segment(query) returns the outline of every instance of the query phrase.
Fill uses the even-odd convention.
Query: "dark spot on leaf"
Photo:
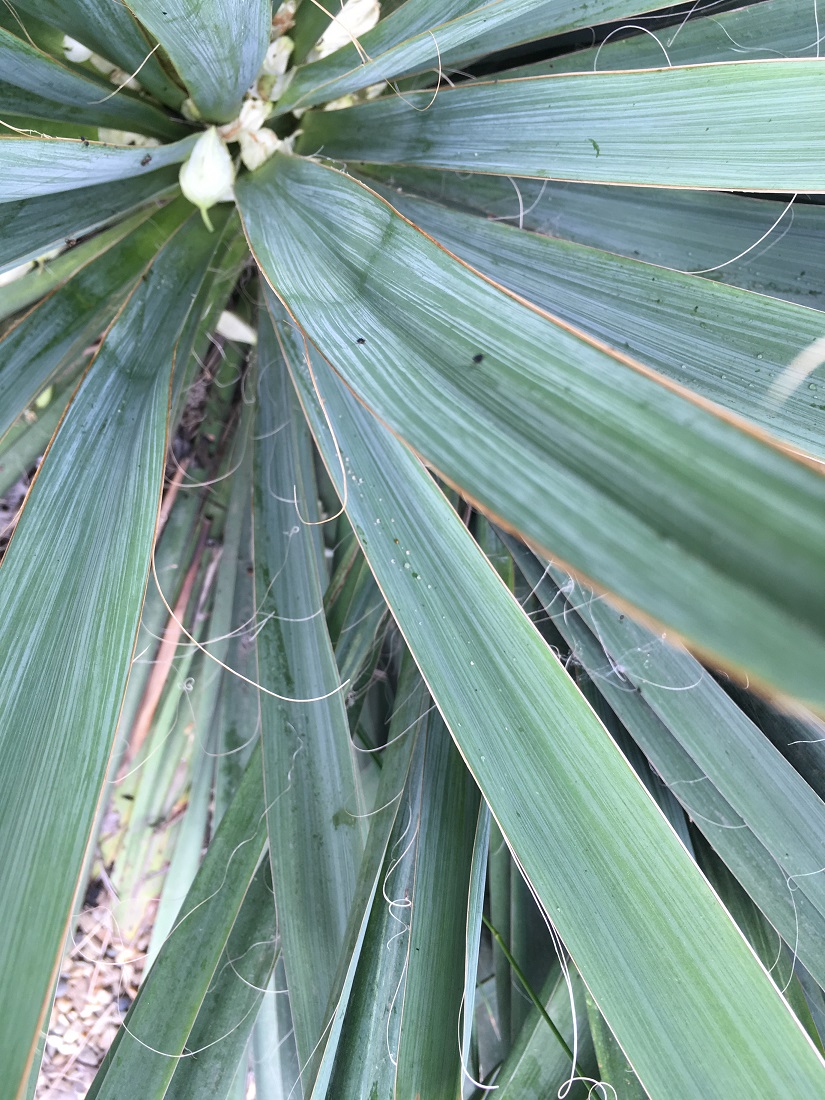
[[[140,161],[141,166],[146,166],[151,162],[152,158],[150,154],[146,154]]]
[[[481,363],[483,361],[484,357],[482,353],[478,353],[473,356],[473,362],[477,364]]]
[[[358,337],[356,341],[357,345],[363,345],[366,343],[366,339],[363,337]]]

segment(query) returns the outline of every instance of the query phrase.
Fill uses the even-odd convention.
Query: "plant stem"
[[[531,986],[519,965],[509,950],[501,935],[486,916],[482,914],[482,921],[496,941],[510,966],[522,985],[524,990],[546,1022],[557,1040],[570,1059],[578,1076],[583,1076],[581,1068],[576,1061],[572,1051]]]

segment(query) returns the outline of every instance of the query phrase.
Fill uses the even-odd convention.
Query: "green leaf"
[[[0,90],[0,110],[2,110],[2,119],[10,132],[31,136],[99,140],[98,126],[94,125],[58,120],[53,117],[55,113],[62,114],[62,110],[53,106],[48,100],[39,101],[29,93],[24,92],[9,85],[1,85]],[[36,105],[38,112],[44,112],[48,108],[52,117],[46,118],[41,114],[27,113],[23,106],[33,109]]]
[[[359,905],[354,909],[351,935],[356,933],[346,975],[327,1046],[312,1094],[312,1100],[363,1100],[364,1096],[379,1100],[394,1100],[400,1023],[409,946],[409,912],[415,890],[416,840],[423,798],[423,770],[430,706],[422,714],[421,701],[430,698],[415,685],[417,676],[411,661],[407,683],[414,682],[412,699],[401,699],[392,724],[396,732],[404,710],[414,718],[404,738],[387,748],[387,763],[391,765],[393,785],[402,780],[389,813],[379,815],[377,834],[368,844],[369,868],[360,880]]]
[[[161,102],[178,109],[186,94],[170,80],[156,56],[149,56],[152,45],[137,24],[129,8],[124,4],[113,4],[108,0],[15,0],[15,7],[46,20],[105,58],[116,63],[128,74],[139,71],[136,79]]]
[[[411,168],[368,166],[370,174],[391,184],[394,191],[407,190],[450,205],[523,226],[528,229],[685,272],[705,272],[703,277],[821,309],[824,295],[818,266],[825,242],[825,208],[718,193],[531,181],[508,178]]]
[[[69,380],[55,387],[54,395],[45,410],[37,410],[36,417],[33,423],[28,423],[26,417],[20,418],[3,439],[0,454],[0,495],[4,495],[21,478],[21,473],[35,466],[38,460],[44,453],[74,390],[77,380],[69,370]],[[78,363],[74,372],[79,375],[81,367]]]
[[[825,140],[818,125],[820,68],[818,60],[774,60],[680,67],[634,72],[574,74],[510,81],[467,83],[440,90],[433,103],[430,90],[379,100],[342,111],[313,113],[303,119],[298,151],[342,160],[401,164],[561,180],[775,192],[823,192]]]
[[[158,169],[185,161],[198,137],[194,135],[181,141],[150,149],[122,147],[71,139],[34,139],[18,137],[0,137],[0,203],[4,203],[67,191],[153,173]],[[76,196],[72,201],[76,205],[80,201]]]
[[[119,720],[116,741],[109,770],[109,775],[117,775],[126,740],[130,733],[139,710],[158,655],[160,641],[170,621],[169,612],[160,597],[157,585],[151,582],[147,587],[135,649],[135,655]],[[166,598],[172,607],[176,604],[197,547],[198,501],[194,494],[185,494],[171,511],[160,535],[156,540],[155,559],[155,570],[164,590]]]
[[[786,873],[795,893],[802,893],[825,916],[825,880],[819,872],[823,854],[816,838],[825,834],[825,805],[799,774],[703,668],[698,661],[678,645],[638,624],[550,564],[547,572],[600,641],[607,655],[608,677],[614,675],[621,688],[630,684],[674,736],[739,817],[746,823]]]
[[[570,1058],[537,1010],[533,1009],[495,1079],[497,1100],[543,1100],[556,1095],[571,1075]],[[597,1076],[592,1038],[586,1025],[585,1004],[586,990],[577,971],[569,966],[570,990],[556,967],[539,996],[547,1012],[571,1049],[575,1050],[577,1062],[587,1075]],[[567,1096],[579,1100],[587,1100],[589,1082],[575,1084]],[[590,1097],[598,1095],[599,1089],[592,1089]]]
[[[820,472],[780,452],[772,443],[625,357],[509,296],[451,257],[358,183],[328,168],[278,155],[255,174],[237,181],[238,200],[251,246],[271,283],[310,336],[367,406],[469,498],[575,570],[723,662],[813,706],[824,706],[825,602],[821,546],[825,540],[825,483]]]
[[[598,1059],[600,1075],[619,1100],[647,1100],[648,1094],[642,1086],[627,1059],[621,1047],[612,1033],[593,998],[586,993],[587,1018]]]
[[[98,186],[82,187],[76,190],[34,198],[27,198],[0,204],[0,272],[40,255],[52,247],[84,235],[137,207],[167,194],[177,186],[177,170],[172,167],[140,177]]]
[[[353,686],[367,663],[376,646],[376,636],[387,614],[386,605],[364,558],[359,551],[347,588],[332,605],[328,611],[327,618],[331,638],[335,646],[336,661],[342,678],[350,681]]]
[[[251,1053],[254,1067],[257,1100],[300,1100],[303,1095],[301,1080],[301,1068],[298,1062],[282,956],[279,956],[273,980],[261,1006],[259,1016],[254,1029]]]
[[[296,107],[304,108],[328,101],[387,79],[398,77],[449,61],[465,60],[492,49],[503,49],[518,42],[532,40],[597,22],[608,22],[640,11],[639,0],[597,0],[596,4],[580,0],[561,4],[556,0],[444,0],[436,5],[430,0],[408,0],[359,39],[360,50],[349,44],[322,60],[299,69],[277,106],[279,112]],[[656,8],[660,3],[641,0],[642,11]]]
[[[87,240],[64,251],[56,257],[42,261],[24,275],[0,289],[0,320],[4,320],[41,299],[74,277],[82,268],[122,240],[151,215],[151,211],[142,210]]]
[[[254,541],[259,682],[264,686],[260,701],[270,853],[284,959],[300,1064],[307,1062],[327,1023],[325,1012],[347,926],[362,849],[352,752],[341,684],[324,617],[315,527],[317,493],[308,462],[310,440],[266,314],[262,314],[258,345],[259,400],[255,450]]]
[[[346,475],[346,508],[370,564],[446,721],[513,851],[653,1100],[693,1100],[700,1095],[803,1094],[821,1089],[825,1071],[818,1055],[683,848],[565,672],[506,589],[420,463],[340,384],[320,356],[312,355],[312,373],[336,435]],[[287,322],[278,328],[317,441],[341,495],[345,485],[305,361],[302,341]]]
[[[183,903],[178,920],[163,947],[88,1093],[89,1100],[127,1100],[132,1097],[144,1100],[163,1100],[183,1055],[197,1056],[200,1047],[185,1051],[191,1035],[209,1033],[229,1006],[220,1006],[213,1017],[208,999],[213,981],[224,987],[223,973],[215,973],[231,943],[236,922],[241,921],[244,939],[248,934],[247,922],[271,928],[271,911],[266,911],[263,878],[253,878],[265,846],[266,836],[260,748],[255,749],[236,794],[209,848],[196,878]]]
[[[213,602],[208,618],[205,647],[216,662],[207,664],[207,674],[197,683],[189,705],[191,719],[190,736],[195,746],[186,812],[177,834],[174,850],[164,880],[162,895],[155,915],[148,955],[151,961],[173,924],[176,913],[197,872],[208,827],[214,792],[215,753],[220,750],[211,736],[220,737],[215,718],[221,691],[226,678],[222,665],[226,665],[233,630],[232,619],[241,536],[251,499],[251,440],[254,409],[251,403],[242,405],[238,423],[230,426],[234,431],[217,475],[218,483],[224,486],[228,477],[230,490],[223,516],[211,524],[210,540],[221,540],[220,556],[214,573]],[[231,345],[225,349],[208,400],[204,429],[207,437],[212,434],[208,422],[214,406],[218,406],[216,419],[225,432],[223,406],[232,393],[232,385],[243,365],[241,352]]]
[[[462,1075],[459,1042],[470,884],[476,830],[479,814],[479,792],[440,716],[434,713],[428,720],[420,813],[416,842],[414,889],[410,895],[408,912],[405,898],[392,891],[396,917],[409,922],[406,975],[397,1052],[395,1091],[396,1100],[416,1100],[421,1097],[450,1100],[460,1093]]]
[[[491,815],[488,806],[482,801],[480,805],[472,855],[467,912],[465,951],[464,986],[462,1005],[460,1050],[465,1074],[472,1039],[478,966],[489,849]]]
[[[800,17],[795,0],[769,0],[763,3],[752,3],[727,11],[712,11],[710,15],[692,17],[661,29],[646,28],[647,32],[607,39],[600,45],[507,71],[506,77],[545,75],[549,73],[661,68],[664,60],[672,65],[734,61],[746,55],[748,60],[814,56],[816,48],[812,22]],[[631,25],[628,29],[641,30]]]
[[[581,614],[595,598],[574,586],[566,586],[575,597],[570,603],[545,572],[543,566],[529,551],[512,546],[516,560],[572,652],[675,797],[779,932],[818,979],[825,982],[825,921],[815,882],[807,892],[792,885],[788,875],[799,870],[794,861],[810,859],[805,835],[788,843],[789,822],[795,815],[795,804],[786,800],[799,794],[801,805],[812,810],[815,819],[822,816],[822,805],[789,765],[777,764],[775,776],[769,772],[776,751],[733,705],[727,707],[700,666],[691,668],[688,679],[674,679],[675,669],[650,671],[649,681],[675,697],[685,699],[686,720],[669,724],[670,713],[660,717],[621,669],[633,657],[631,644],[621,647],[619,661],[605,651],[595,623],[589,627]],[[771,785],[777,805],[737,797],[735,786],[740,767],[757,790]],[[692,740],[704,740],[704,724],[710,721],[718,744],[715,761],[702,757],[707,773],[690,752],[700,755]],[[657,636],[637,657],[654,665],[664,648]],[[732,743],[737,742],[744,759],[725,757]],[[753,773],[754,761],[761,757],[769,771]],[[740,806],[739,813],[719,788],[725,788]],[[636,624],[629,624],[631,632],[640,629]],[[776,796],[784,786],[788,794]],[[717,737],[722,728],[726,737]]]
[[[173,122],[164,112],[125,89],[115,96],[112,84],[98,76],[63,65],[35,46],[0,28],[0,104],[11,111],[22,109],[9,104],[3,85],[10,85],[29,94],[20,100],[23,112],[51,117],[138,132],[157,137],[175,138],[185,134],[185,127]]]
[[[317,1054],[317,1068],[311,1066],[305,1077],[308,1085],[313,1076],[312,1100],[326,1097],[334,1071],[336,1083],[332,1096],[349,1087],[354,1098],[363,1096],[367,1088],[367,1079],[377,1072],[381,1080],[387,1075],[386,1036],[378,1037],[385,1022],[380,1013],[384,1008],[391,1013],[398,996],[401,967],[396,965],[399,956],[403,960],[403,946],[394,938],[391,957],[382,954],[388,939],[400,929],[382,894],[388,874],[406,874],[398,865],[410,856],[408,841],[412,808],[418,797],[421,779],[421,756],[414,762],[414,754],[432,703],[409,652],[405,651],[401,664],[395,706],[389,726],[386,745],[381,752],[381,777],[352,905],[347,933],[330,999],[332,1009],[329,1027]],[[379,1059],[366,1055],[368,1043],[378,1043]],[[376,981],[382,981],[382,989],[376,988]]]
[[[309,0],[305,2],[299,1],[295,16],[294,26],[287,32],[294,42],[293,65],[300,65],[304,63],[308,54],[331,22],[331,15],[322,4],[316,4]]]
[[[173,380],[171,407],[173,420],[177,422],[184,413],[190,385],[195,383],[205,358],[213,347],[213,336],[221,311],[226,308],[229,297],[248,258],[248,250],[235,209],[225,205],[220,213],[212,212],[212,220],[218,219],[216,227],[219,231],[213,262],[204,274],[204,278],[182,332]]]
[[[825,801],[825,727],[822,720],[800,708],[791,714],[775,708],[762,698],[731,683],[725,683],[725,688],[743,711],[762,731],[818,794]]]
[[[515,227],[460,213],[425,200],[400,199],[390,193],[386,197],[406,216],[456,255],[513,292],[614,349],[624,351],[657,372],[740,415],[805,452],[825,460],[825,415],[820,396],[809,388],[825,384],[825,370],[820,366],[780,405],[771,390],[795,356],[820,338],[824,325],[819,312],[572,243],[520,231]]]
[[[490,921],[497,930],[505,946],[511,942],[511,882],[518,873],[509,850],[497,823],[494,818],[491,827],[491,836],[489,866],[489,911]],[[493,938],[492,953],[496,999],[496,1020],[505,1050],[509,1047],[513,1033],[513,988],[515,979],[506,953],[498,939]]]
[[[0,613],[4,626],[0,649],[4,688],[0,701],[0,836],[7,872],[16,887],[0,898],[0,914],[7,930],[0,953],[2,986],[18,990],[14,1013],[5,1013],[0,1029],[0,1060],[12,1096],[23,1079],[61,952],[124,693],[145,589],[165,461],[169,389],[175,341],[214,245],[208,233],[193,219],[168,243],[119,316],[73,402],[42,465],[0,569]],[[150,316],[152,340],[142,339]]]
[[[136,228],[127,237],[92,262],[20,320],[0,341],[0,437],[58,371],[104,332],[117,310],[154,258],[158,249],[191,213],[191,206],[182,198]]]
[[[224,0],[220,3],[203,3],[198,0],[131,0],[130,9],[161,44],[177,70],[202,116],[212,122],[229,122],[239,113],[243,96],[257,76],[269,43],[271,0]]]
[[[823,1045],[813,1020],[798,977],[793,971],[797,961],[736,879],[714,855],[706,844],[699,842],[696,846],[700,866],[765,966],[774,977],[794,1011],[822,1054]]]
[[[221,1098],[226,1095],[245,1054],[261,1003],[276,960],[276,917],[268,863],[263,861],[256,872],[231,931],[215,974],[189,1036],[186,1047],[198,1057],[184,1057],[178,1063],[166,1095],[177,1100],[201,1100],[205,1097]]]

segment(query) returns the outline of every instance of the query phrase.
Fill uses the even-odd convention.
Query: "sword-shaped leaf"
[[[4,1013],[0,1025],[0,1061],[11,1096],[24,1076],[60,957],[123,698],[145,590],[164,469],[170,382],[176,340],[215,244],[210,235],[193,218],[171,239],[122,310],[68,411],[40,469],[0,571],[0,662],[4,682],[0,701],[0,833],[6,881],[15,885],[0,897],[0,916],[7,930],[0,951],[2,987],[17,989],[15,1011]]]
[[[820,124],[820,62],[815,60],[741,62],[668,68],[636,72],[568,74],[509,81],[466,83],[440,90],[430,106],[431,90],[388,97],[342,111],[313,113],[304,118],[298,151],[347,161],[375,162],[574,181],[778,192],[825,191],[825,135]]]
[[[300,324],[361,400],[466,496],[575,570],[730,665],[789,695],[825,708],[825,563],[825,481],[818,469],[794,460],[761,434],[630,359],[504,291],[452,257],[361,185],[337,172],[293,157],[277,156],[262,169],[238,182],[237,190],[247,235],[265,274]]]
[[[685,850],[569,677],[492,569],[419,461],[357,401],[318,355],[313,355],[311,377],[300,338],[287,322],[278,326],[314,434],[370,564],[444,717],[503,832],[652,1100],[692,1100],[699,1095],[797,1094],[823,1087],[825,1065]],[[313,385],[313,376],[337,440],[338,458]]]

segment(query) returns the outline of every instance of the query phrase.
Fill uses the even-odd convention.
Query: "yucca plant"
[[[88,1095],[95,1098],[244,1097],[252,1077],[258,1098],[508,1097],[797,1098],[823,1096],[825,1003],[825,513],[822,319],[825,155],[817,6],[786,0],[675,9],[633,0],[349,0],[349,4],[258,0],[12,0],[0,15],[0,351],[0,490],[31,484],[0,569],[0,926],[0,1092],[32,1097],[61,958],[91,873],[119,883],[123,928],[159,894],[150,967]]]

